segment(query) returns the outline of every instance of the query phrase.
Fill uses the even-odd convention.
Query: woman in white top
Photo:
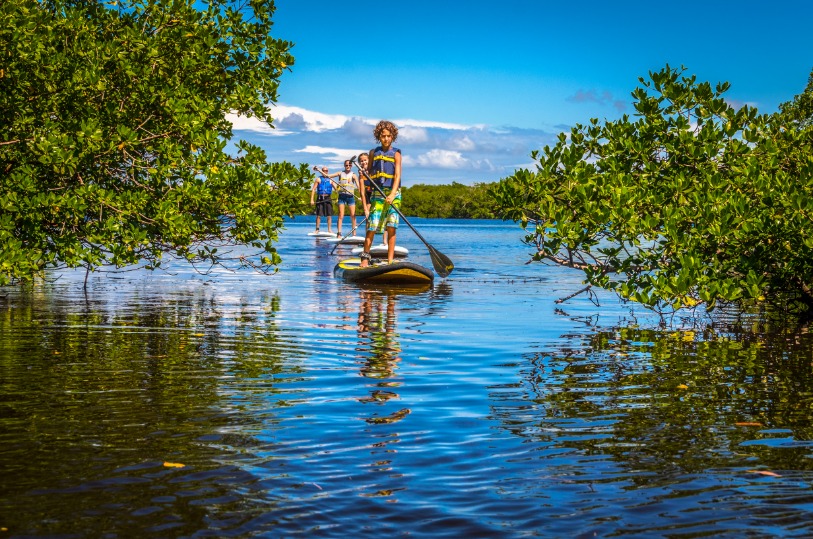
[[[338,203],[339,214],[338,215],[338,232],[337,237],[342,238],[342,223],[345,212],[345,207],[348,206],[352,224],[352,231],[357,228],[355,207],[356,203],[356,192],[359,188],[359,181],[357,176],[352,171],[352,165],[350,161],[344,161],[344,171],[331,174],[327,177],[332,178],[338,176],[339,179],[337,187],[339,192]]]

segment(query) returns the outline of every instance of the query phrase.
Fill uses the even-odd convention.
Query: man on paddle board
[[[392,146],[397,139],[398,129],[391,121],[381,120],[374,129],[374,137],[381,144],[369,152],[370,172],[370,178],[379,189],[373,188],[373,194],[369,209],[366,203],[366,199],[362,199],[367,219],[367,230],[363,250],[360,255],[361,261],[360,267],[368,267],[371,259],[370,249],[376,233],[387,232],[388,259],[389,263],[393,262],[397,228],[399,223],[399,215],[395,208],[400,208],[401,200],[400,184],[401,180],[401,150]],[[361,197],[365,197],[363,189]]]
[[[333,189],[333,183],[329,176],[327,167],[322,167],[321,174],[317,177],[312,186],[310,204],[315,207],[316,223],[315,233],[320,232],[320,221],[322,216],[326,216],[328,233],[332,233],[332,218],[333,212],[331,196]],[[313,170],[318,170],[316,166]],[[315,196],[318,198],[314,201]]]

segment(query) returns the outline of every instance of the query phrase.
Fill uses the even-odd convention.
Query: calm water
[[[53,282],[0,290],[0,537],[357,537],[390,536],[431,537],[808,537],[813,535],[813,377],[811,336],[804,332],[713,335],[710,331],[658,330],[657,321],[602,294],[597,307],[582,295],[560,306],[553,302],[581,287],[578,273],[526,262],[529,252],[516,225],[493,222],[412,220],[429,242],[455,262],[456,271],[427,290],[365,289],[335,281],[331,269],[347,249],[307,237],[313,221],[296,219],[285,232],[278,247],[285,261],[274,277],[224,271],[204,276],[179,265],[172,272],[91,275],[88,294],[82,292],[83,273],[65,273]],[[431,267],[427,251],[405,226],[398,236],[413,260]]]

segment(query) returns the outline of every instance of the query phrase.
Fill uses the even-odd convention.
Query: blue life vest
[[[321,175],[320,178],[320,182],[317,188],[317,195],[331,195],[333,188],[332,184],[330,180],[327,176]]]
[[[373,158],[371,166],[371,178],[379,187],[388,189],[392,188],[395,172],[395,157],[396,153],[400,153],[400,149],[391,146],[389,150],[385,152],[379,145],[373,152]]]

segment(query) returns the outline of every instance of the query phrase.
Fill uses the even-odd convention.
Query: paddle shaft
[[[340,243],[350,236],[354,234],[358,227],[362,225],[366,222],[368,218],[366,216],[364,219],[351,229],[350,233],[341,238],[341,240],[335,244],[333,248],[330,253],[332,255],[335,250]]]

